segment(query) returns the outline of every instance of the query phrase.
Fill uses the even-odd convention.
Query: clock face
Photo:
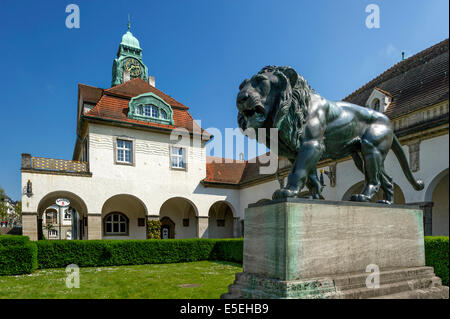
[[[131,58],[127,60],[126,60],[124,64],[124,68],[128,71],[130,72],[130,76],[133,77],[137,77],[141,75],[141,64],[135,59]]]

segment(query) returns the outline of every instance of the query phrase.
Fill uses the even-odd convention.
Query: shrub
[[[212,259],[242,263],[243,261],[243,238],[237,238],[235,239],[229,239],[217,240],[212,253],[210,259]]]
[[[3,247],[18,246],[22,246],[30,242],[29,237],[25,236],[11,235],[0,235],[0,248]]]
[[[434,237],[430,236],[425,236],[425,251],[426,265],[434,267],[435,274],[442,279],[442,284],[448,286],[449,284],[449,236],[438,236]]]
[[[161,237],[161,226],[162,224],[160,220],[150,220],[147,222],[148,234],[148,239],[160,239]]]
[[[92,266],[134,265],[141,264],[168,263],[186,262],[204,260],[209,260],[217,240],[209,239],[178,239],[166,240],[150,239],[148,240],[97,240],[87,241],[83,240],[67,241],[41,241],[37,242],[38,250],[38,262],[39,268],[57,268],[64,267],[70,264],[76,264],[81,267]]]
[[[31,242],[28,242],[22,245],[18,245],[0,246],[0,275],[16,275],[30,273],[37,269],[37,248],[35,243]]]

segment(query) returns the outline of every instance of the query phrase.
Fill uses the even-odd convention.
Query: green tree
[[[160,221],[158,220],[149,220],[147,224],[148,230],[148,239],[160,239],[161,237],[161,227],[162,225]]]
[[[21,201],[17,201],[19,202],[16,202],[13,209],[10,213],[9,219],[10,221],[10,226],[13,227],[21,224],[22,214],[22,205]]]
[[[7,212],[6,199],[7,197],[3,188],[0,187],[0,221],[6,221],[7,219]]]

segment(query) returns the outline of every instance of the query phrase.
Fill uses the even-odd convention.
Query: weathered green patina
[[[321,201],[289,198],[260,204],[252,204],[245,210],[244,233],[243,272],[236,275],[236,279],[223,298],[367,298],[407,291],[440,284],[431,269],[425,267],[422,213],[419,207],[399,205],[383,205],[372,203]],[[384,289],[370,289],[366,281],[370,273],[367,269],[368,265],[375,265],[381,272]],[[410,280],[414,281],[414,285],[410,285]]]
[[[130,100],[129,105],[129,111],[127,117],[138,120],[147,121],[163,124],[172,125],[174,124],[173,115],[173,111],[170,105],[161,98],[154,93],[148,92],[135,97]],[[137,113],[137,108],[140,106],[144,107],[148,105],[157,107],[159,111],[158,113],[161,114],[161,110],[166,113],[166,118],[159,117],[145,116],[144,113],[140,114]]]
[[[298,197],[304,185],[308,188],[313,199],[320,199],[322,187],[317,175],[317,162],[326,159],[337,160],[351,155],[357,167],[365,176],[365,184],[360,194],[352,194],[351,201],[370,202],[381,188],[385,197],[380,203],[393,204],[394,183],[384,168],[384,161],[389,151],[393,150],[407,179],[415,190],[420,190],[424,188],[423,182],[414,178],[401,145],[395,136],[389,119],[386,115],[368,108],[344,102],[326,100],[311,88],[303,77],[290,67],[267,66],[250,79],[245,80],[239,87],[240,91],[237,97],[238,121],[241,130],[254,129],[252,136],[257,136],[260,128],[278,128],[278,155],[285,157],[293,164],[288,179],[286,186],[280,184],[281,188],[273,194],[273,199]],[[266,146],[271,147],[270,134],[266,134]]]
[[[119,46],[117,54],[117,58],[113,61],[112,76],[112,86],[120,84],[124,82],[124,72],[129,72],[129,78],[132,79],[138,77],[142,78],[144,81],[148,81],[148,68],[144,63],[142,57],[142,50],[140,46],[139,41],[133,35],[130,31],[130,24],[128,24],[128,29],[126,33],[122,36],[122,40]]]

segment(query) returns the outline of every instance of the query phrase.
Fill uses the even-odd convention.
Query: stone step
[[[380,272],[380,285],[381,285],[417,279],[433,278],[435,275],[432,267],[414,267],[416,268],[400,269],[394,269]],[[357,273],[355,274],[351,274],[341,275],[332,278],[336,287],[340,291],[342,291],[366,287],[366,280],[371,273]]]
[[[321,298],[342,299],[390,298],[421,298],[448,298],[448,287],[443,287],[441,279],[435,275],[432,267],[413,267],[400,269],[391,269],[380,272],[380,288],[367,288],[366,280],[370,273],[363,272],[342,274],[328,277],[311,278],[294,281],[280,281],[246,273],[237,273],[235,282],[228,287],[228,293],[224,294],[221,298],[248,298],[252,299],[269,298],[278,298],[317,299]]]
[[[340,299],[359,299],[374,298],[384,296],[400,294],[404,293],[406,296],[410,292],[418,290],[429,289],[434,288],[438,289],[442,289],[441,282],[440,278],[436,277],[429,278],[423,278],[415,279],[404,281],[385,284],[380,284],[380,288],[369,288],[365,287],[347,290],[339,290],[335,298]]]
[[[410,291],[406,291],[393,294],[386,295],[369,298],[370,299],[449,299],[449,287],[445,286],[440,287],[434,287],[426,289],[418,289]]]

